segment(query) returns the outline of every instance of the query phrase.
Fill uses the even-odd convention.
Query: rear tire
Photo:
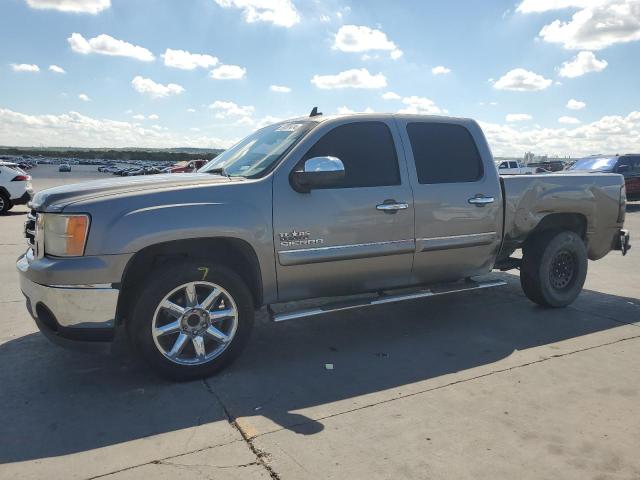
[[[4,193],[0,193],[0,215],[2,214],[6,214],[13,206],[11,201]]]
[[[520,279],[522,288],[526,296],[533,302],[545,307],[560,308],[568,306],[575,300],[582,290],[586,277],[588,265],[588,259],[585,243],[577,234],[571,231],[549,231],[541,234],[534,238],[523,250],[523,257],[521,265]]]
[[[242,351],[250,335],[254,321],[254,309],[253,296],[241,278],[230,269],[202,261],[188,261],[184,263],[172,263],[152,272],[148,277],[150,281],[138,295],[138,299],[133,308],[133,313],[127,324],[127,330],[134,347],[159,375],[177,381],[184,381],[208,377],[230,364]],[[220,292],[217,299],[207,306],[207,300],[215,295],[214,291]],[[188,294],[189,285],[195,293]],[[167,329],[165,333],[159,334],[160,329]],[[170,309],[164,306],[169,302]]]

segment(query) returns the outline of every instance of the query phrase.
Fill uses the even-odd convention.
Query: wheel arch
[[[575,233],[586,242],[587,238],[588,219],[583,213],[553,213],[544,216],[531,232],[525,242],[525,247],[529,244],[536,238],[545,233],[554,230],[568,230]]]
[[[263,297],[262,273],[256,252],[250,244],[244,240],[231,237],[215,237],[213,238],[199,238],[169,241],[148,246],[137,252],[128,262],[123,273],[120,285],[120,292],[116,313],[116,320],[118,324],[122,324],[128,316],[137,292],[141,287],[146,276],[160,266],[183,259],[188,260],[200,260],[212,262],[232,268],[245,281],[253,296],[256,309],[263,304]]]

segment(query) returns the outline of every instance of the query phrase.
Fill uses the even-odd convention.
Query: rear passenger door
[[[276,267],[280,301],[323,296],[345,295],[406,285],[409,280],[414,251],[414,214],[412,194],[402,151],[395,146],[401,145],[393,117],[382,120],[368,121],[338,120],[324,122],[310,133],[280,168],[275,171],[273,190],[273,211],[274,239],[277,261]],[[344,165],[345,178],[338,184],[304,193],[295,192],[290,183],[290,174],[308,159],[321,156],[338,157]]]
[[[501,243],[502,229],[502,196],[499,178],[492,162],[492,157],[480,128],[474,122],[438,121],[415,121],[407,117],[399,117],[398,122],[406,153],[410,179],[414,194],[416,225],[416,250],[412,274],[413,282],[424,283],[451,281],[491,271]]]

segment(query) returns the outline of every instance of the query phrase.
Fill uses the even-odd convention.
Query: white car
[[[500,175],[514,175],[531,174],[536,173],[534,168],[521,165],[520,162],[513,160],[497,162],[496,163],[497,168]]]
[[[9,162],[0,162],[0,214],[4,214],[15,205],[25,204],[31,200],[33,192],[31,184],[31,177],[19,168],[17,164]]]

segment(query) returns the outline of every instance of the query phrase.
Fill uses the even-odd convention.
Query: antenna
[[[309,116],[309,117],[313,117],[322,115],[322,112],[318,112],[318,108],[316,105],[312,110]]]

